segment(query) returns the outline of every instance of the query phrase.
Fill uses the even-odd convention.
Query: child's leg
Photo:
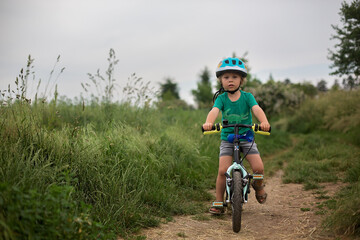
[[[217,178],[216,183],[216,201],[219,202],[223,202],[224,200],[224,196],[226,179],[225,174],[228,168],[231,166],[232,162],[232,156],[221,156],[219,159],[219,166]]]
[[[253,173],[262,174],[263,176],[264,172],[264,166],[261,158],[259,154],[249,154],[251,155],[247,155],[246,159],[248,160],[253,171]],[[263,187],[263,180],[255,180],[254,183],[257,197],[258,196],[264,196],[262,200],[257,200],[261,203],[264,203],[266,199],[266,193]]]
[[[248,154],[246,157],[246,158],[250,164],[251,167],[253,171],[253,173],[264,174],[264,166],[261,158],[259,154]]]

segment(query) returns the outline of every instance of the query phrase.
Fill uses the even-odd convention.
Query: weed
[[[318,210],[320,211],[316,211],[315,214],[316,215],[324,215],[328,212],[325,210]]]
[[[330,199],[330,196],[325,195],[321,194],[321,195],[314,197],[317,199]]]
[[[151,107],[156,99],[158,98],[159,91],[158,91],[153,87],[150,86],[150,81],[145,81],[141,77],[137,77],[135,73],[133,73],[128,79],[128,81],[126,85],[123,90],[124,97],[126,103],[136,106],[139,106],[147,108]]]
[[[324,203],[327,207],[327,208],[332,210],[336,209],[336,207],[337,201],[334,199],[330,199],[324,202]]]
[[[199,221],[208,221],[212,219],[207,215],[203,214],[199,214],[192,217],[192,219]]]
[[[320,185],[316,183],[311,181],[308,181],[304,183],[304,190],[309,190],[318,189],[322,187]]]
[[[187,238],[186,234],[184,232],[180,232],[176,234],[178,235],[176,236],[183,238]]]
[[[323,209],[324,208],[324,204],[322,203],[321,203],[316,207],[319,209]]]
[[[106,77],[100,74],[100,69],[97,70],[96,74],[87,73],[91,84],[87,83],[81,83],[82,88],[84,89],[85,93],[90,94],[91,100],[92,101],[99,104],[99,103],[110,104],[113,99],[117,84],[116,85],[116,80],[114,77],[114,73],[115,67],[118,63],[119,59],[116,59],[115,51],[111,48],[109,52],[108,63],[108,68],[106,72]]]

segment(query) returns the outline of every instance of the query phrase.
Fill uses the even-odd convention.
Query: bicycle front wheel
[[[240,231],[241,227],[241,216],[242,212],[243,196],[243,189],[241,173],[238,171],[234,171],[233,174],[233,186],[232,207],[232,221],[233,231],[237,233],[238,232]]]

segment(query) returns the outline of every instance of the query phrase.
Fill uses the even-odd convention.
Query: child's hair
[[[213,103],[214,103],[218,96],[224,92],[224,89],[221,85],[221,88],[216,92],[215,93],[213,96],[213,100],[212,98]]]
[[[215,93],[213,96],[213,103],[214,103],[217,97],[224,92],[229,92],[225,90],[222,85],[221,78],[223,74],[222,74],[218,77],[218,81],[219,81],[221,85],[220,89],[216,92]],[[231,72],[239,75],[241,79],[240,83],[239,88],[245,84],[247,79],[245,79],[247,78],[238,73],[233,71],[228,71],[226,72]]]

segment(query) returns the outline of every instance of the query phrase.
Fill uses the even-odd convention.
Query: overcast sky
[[[222,58],[231,56],[234,51],[239,57],[247,52],[252,75],[253,74],[265,83],[271,73],[276,81],[288,78],[293,82],[310,81],[315,84],[322,79],[326,80],[329,88],[333,83],[335,77],[329,76],[331,63],[327,58],[329,48],[333,49],[336,41],[330,39],[334,31],[330,24],[341,25],[339,13],[342,0],[257,0],[253,1],[233,0],[150,0],[31,0],[0,0],[0,90],[6,89],[9,83],[13,85],[20,69],[26,66],[26,61],[29,54],[35,59],[36,80],[41,79],[46,82],[58,56],[62,55],[57,69],[66,68],[57,81],[60,94],[73,98],[83,92],[80,82],[90,82],[86,73],[96,73],[98,68],[104,76],[107,66],[107,60],[110,48],[114,49],[119,62],[115,70],[115,77],[122,88],[132,73],[158,87],[165,77],[171,77],[178,83],[181,98],[192,103],[191,89],[195,89],[201,70],[208,66],[215,83],[215,68]]]

